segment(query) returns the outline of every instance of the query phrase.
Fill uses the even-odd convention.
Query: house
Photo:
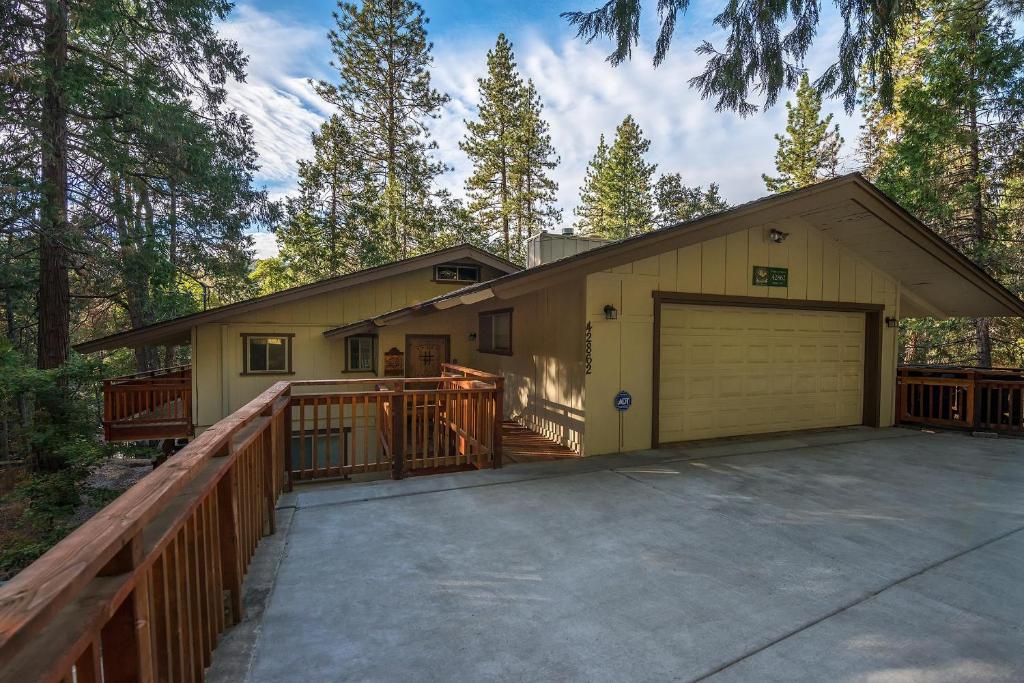
[[[642,449],[676,441],[850,425],[892,426],[895,416],[897,325],[900,317],[1024,316],[1023,302],[857,173],[759,200],[707,217],[613,243],[548,233],[532,238],[528,268],[521,270],[471,247],[460,247],[93,341],[78,346],[84,352],[141,344],[192,343],[192,422],[198,430],[231,413],[279,376],[316,378],[436,375],[441,358],[504,377],[504,415],[583,455]]]

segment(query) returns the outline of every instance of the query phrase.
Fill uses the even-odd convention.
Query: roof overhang
[[[80,354],[127,347],[188,344],[191,338],[191,329],[197,325],[225,320],[238,315],[285,303],[292,302],[401,274],[421,268],[453,261],[468,260],[492,267],[505,274],[519,271],[517,266],[467,243],[396,262],[285,290],[272,294],[232,304],[81,343],[74,347]]]
[[[784,225],[799,222],[822,231],[851,252],[900,283],[900,310],[902,317],[979,317],[1024,316],[1024,303],[975,264],[859,174],[850,175],[744,204],[717,214],[617,242],[456,291],[423,303],[324,332],[326,337],[336,337],[396,324],[410,318],[477,302],[474,297],[509,299],[538,289],[553,286],[596,272],[757,226]]]

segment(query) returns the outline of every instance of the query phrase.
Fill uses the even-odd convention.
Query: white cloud
[[[246,114],[252,121],[260,168],[258,180],[269,185],[272,196],[284,195],[294,189],[297,160],[312,155],[310,135],[331,111],[308,83],[308,78],[328,78],[330,54],[324,27],[298,23],[281,16],[261,12],[248,5],[239,5],[219,30],[224,37],[237,41],[249,58],[246,82],[230,86],[228,103]]]
[[[713,102],[703,101],[687,84],[688,79],[702,70],[704,62],[683,41],[657,70],[652,66],[650,53],[641,48],[635,49],[632,60],[614,68],[606,62],[607,46],[589,45],[570,37],[558,44],[553,44],[530,32],[514,44],[521,74],[534,80],[545,105],[545,115],[551,126],[552,142],[562,160],[554,175],[559,183],[558,203],[566,210],[565,220],[570,222],[586,167],[602,132],[610,142],[617,125],[631,113],[652,142],[649,160],[658,163],[658,173],[679,172],[688,184],[720,183],[724,195],[735,204],[766,194],[760,173],[774,171],[775,133],[785,128],[785,108],[780,104],[767,112],[743,119],[733,113],[715,111]],[[444,116],[433,126],[442,156],[455,169],[444,181],[453,191],[460,190],[471,169],[456,143],[466,133],[463,121],[474,110],[477,97],[476,79],[483,75],[488,44],[447,42],[436,45],[435,83],[453,97]],[[837,103],[829,102],[825,109],[834,113],[847,139],[854,139],[859,119],[846,117]],[[822,43],[830,44],[826,34]]]
[[[255,257],[259,259],[267,258],[277,256],[279,252],[279,248],[275,236],[269,232],[255,232],[250,234]]]
[[[785,109],[781,103],[768,112],[743,119],[734,114],[718,112],[687,85],[687,79],[703,70],[703,59],[693,53],[692,33],[678,39],[665,63],[656,70],[651,64],[650,53],[642,47],[635,49],[632,60],[614,69],[604,60],[609,46],[579,42],[567,29],[559,42],[527,27],[510,27],[521,72],[535,82],[543,100],[553,143],[562,160],[554,175],[559,184],[558,201],[570,223],[585,168],[602,132],[610,139],[625,114],[633,114],[652,143],[649,160],[658,163],[660,173],[680,172],[688,184],[720,183],[724,196],[735,204],[766,194],[759,174],[774,170],[775,133],[785,128]],[[307,83],[309,78],[331,78],[326,25],[303,24],[283,15],[265,13],[243,3],[221,27],[222,34],[237,41],[250,57],[247,82],[231,87],[230,102],[252,119],[261,168],[258,178],[276,198],[294,190],[297,160],[311,156],[310,134],[331,111]],[[477,79],[484,74],[485,56],[496,36],[473,32],[447,32],[435,40],[434,86],[452,96],[441,117],[431,123],[438,158],[453,168],[439,182],[459,197],[472,167],[457,145],[465,133],[464,119],[474,116],[477,97]],[[809,61],[813,75],[820,72],[835,45],[837,26],[827,21]],[[848,141],[855,140],[859,117],[847,118],[837,102],[827,102]],[[271,234],[254,235],[269,255],[274,242]]]

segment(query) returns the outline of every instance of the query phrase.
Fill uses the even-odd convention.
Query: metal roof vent
[[[574,229],[571,227],[563,227],[561,230],[561,234],[564,236],[570,236],[574,235]]]

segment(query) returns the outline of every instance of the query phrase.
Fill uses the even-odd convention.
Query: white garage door
[[[660,443],[737,435],[861,424],[863,417],[863,397],[865,314],[858,313],[676,304],[663,304],[661,314],[659,413],[659,439]]]

